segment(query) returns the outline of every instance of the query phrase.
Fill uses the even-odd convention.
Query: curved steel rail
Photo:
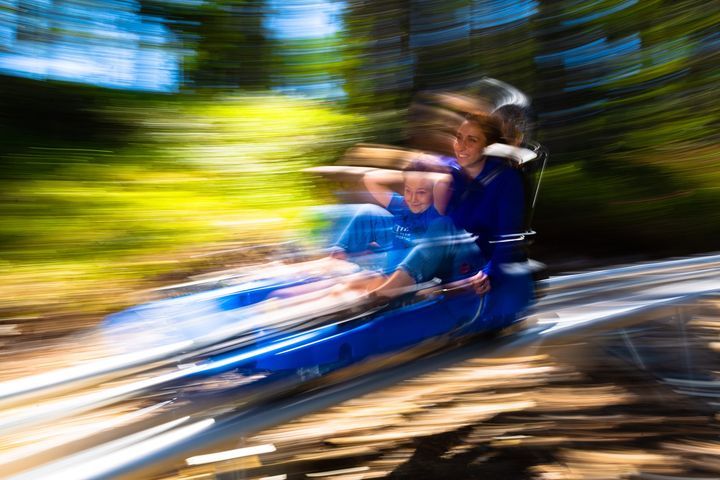
[[[302,382],[296,378],[266,386],[261,382],[252,389],[230,388],[217,395],[201,395],[187,402],[168,403],[168,399],[159,394],[166,387],[186,380],[199,370],[211,372],[214,367],[200,364],[182,370],[169,365],[178,358],[172,347],[167,351],[147,352],[138,357],[118,357],[104,363],[105,367],[93,363],[60,372],[66,379],[24,390],[9,390],[7,382],[0,385],[5,401],[34,399],[33,414],[8,415],[0,424],[2,436],[23,435],[25,429],[52,428],[53,422],[90,412],[101,412],[105,408],[155,396],[161,399],[160,403],[112,419],[69,437],[70,446],[48,442],[0,455],[0,465],[7,474],[17,474],[17,478],[40,478],[54,472],[65,472],[75,478],[102,478],[110,475],[146,473],[197,451],[205,451],[233,436],[243,435],[327,406],[475,356],[497,355],[535,344],[540,345],[585,335],[592,330],[615,330],[637,324],[701,297],[720,293],[720,254],[627,266],[552,278],[541,283],[547,294],[536,306],[524,329],[489,342],[476,343],[396,365],[383,364],[381,371],[373,371],[370,363],[329,378],[342,381],[311,392],[297,393]],[[55,400],[45,398],[56,393],[61,386],[64,391],[79,387],[86,389],[71,398]],[[113,385],[105,385],[111,378]]]

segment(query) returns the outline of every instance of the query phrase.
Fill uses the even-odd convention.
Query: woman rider
[[[492,328],[500,328],[512,322],[529,303],[532,295],[532,283],[528,274],[512,275],[506,272],[508,264],[524,260],[524,254],[515,242],[507,241],[508,237],[522,232],[524,213],[524,195],[522,178],[518,172],[507,165],[504,159],[484,154],[485,147],[495,143],[504,143],[502,120],[492,115],[468,115],[457,130],[454,145],[455,159],[444,159],[452,171],[452,187],[447,213],[458,230],[472,233],[483,258],[487,260],[482,270],[470,278],[470,283],[478,295],[483,295],[492,289],[493,293],[487,296],[483,312],[484,326]],[[421,275],[413,275],[401,268],[392,275],[380,293],[427,280],[426,276],[433,276],[434,270],[452,256],[457,256],[460,246],[455,240],[441,245],[419,246],[412,251],[409,258],[420,257],[425,268]]]
[[[453,192],[448,211],[456,227],[463,229],[477,236],[476,241],[488,263],[472,280],[472,284],[478,294],[483,294],[493,289],[493,294],[488,296],[484,315],[491,317],[494,324],[501,326],[512,322],[518,313],[529,304],[532,294],[532,282],[528,274],[511,274],[507,272],[509,264],[525,260],[524,253],[517,243],[508,238],[523,232],[525,196],[522,177],[518,171],[510,167],[504,159],[485,155],[484,151],[487,146],[496,143],[508,143],[503,137],[504,125],[499,117],[490,115],[468,115],[457,131],[454,143],[455,160],[449,162],[453,172]]]

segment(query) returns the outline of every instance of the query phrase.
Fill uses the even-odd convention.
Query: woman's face
[[[457,131],[454,143],[454,148],[456,159],[461,167],[467,168],[477,164],[481,160],[486,144],[486,139],[482,131],[478,125],[472,122],[464,121]]]

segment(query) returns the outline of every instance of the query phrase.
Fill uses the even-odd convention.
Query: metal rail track
[[[435,345],[424,345],[406,354],[403,360],[426,354],[411,361],[367,363],[309,383],[294,377],[266,385],[261,381],[251,387],[228,388],[211,395],[193,395],[188,402],[173,400],[171,392],[193,377],[193,371],[175,368],[176,360],[192,358],[187,352],[179,356],[172,347],[135,356],[122,356],[56,372],[48,372],[34,378],[0,384],[0,401],[8,414],[0,422],[0,436],[6,445],[38,429],[47,428],[135,402],[143,408],[113,418],[117,426],[90,425],[86,430],[58,444],[51,442],[0,455],[0,467],[5,474],[25,478],[57,477],[59,471],[77,478],[105,478],[119,475],[139,478],[155,473],[195,452],[212,450],[227,441],[331,405],[473,357],[506,354],[534,345],[550,345],[585,336],[591,331],[612,331],[640,324],[648,319],[671,314],[677,307],[720,292],[720,254],[700,257],[628,266],[552,278],[540,283],[545,295],[537,304],[524,329],[491,340],[483,339],[449,349],[434,350]],[[77,390],[74,395],[57,400],[52,396]],[[34,401],[31,413],[21,407]],[[158,399],[154,406],[149,398]]]

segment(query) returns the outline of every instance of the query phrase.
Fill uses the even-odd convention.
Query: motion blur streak
[[[717,255],[683,261],[663,262],[603,271],[605,275],[579,274],[574,283],[562,279],[545,281],[548,291],[526,328],[498,338],[489,343],[478,342],[473,358],[402,382],[393,387],[363,395],[331,408],[245,437],[243,446],[272,445],[275,450],[263,454],[262,465],[257,455],[177,468],[179,472],[209,468],[229,471],[247,470],[262,476],[275,474],[274,466],[317,472],[369,466],[371,477],[412,464],[405,452],[410,442],[429,442],[446,435],[462,439],[442,453],[452,460],[483,446],[499,453],[523,449],[567,449],[573,441],[604,445],[625,441],[635,450],[668,452],[666,445],[634,445],[643,438],[658,437],[677,418],[691,433],[709,421],[699,414],[673,413],[643,406],[652,397],[647,390],[661,390],[653,395],[694,397],[712,406],[717,398],[717,377],[702,359],[716,342],[718,329],[717,298],[697,296],[719,291]],[[133,436],[178,415],[217,414],[232,419],[234,410],[257,407],[264,397],[245,396],[240,386],[269,374],[248,376],[231,368],[258,355],[286,351],[304,343],[313,343],[346,320],[347,306],[357,305],[358,296],[310,294],[304,297],[311,304],[295,309],[298,297],[271,300],[249,310],[269,325],[296,325],[300,329],[264,345],[262,335],[257,346],[206,357],[211,350],[201,350],[195,363],[157,368],[120,377],[108,384],[100,383],[63,399],[51,399],[6,412],[3,458],[21,460],[6,467],[12,473],[35,466],[29,462],[55,463],[67,453],[55,447],[60,440],[86,439],[70,449],[92,451],[94,438],[102,438],[102,445],[112,445],[113,437],[141,443],[148,438],[133,440]],[[593,372],[594,365],[606,365],[615,357],[627,359],[643,372],[656,368],[662,384],[616,382],[613,375]],[[664,299],[673,306],[642,312],[649,317],[627,318],[627,311],[610,319],[604,312],[623,306],[654,307]],[[585,313],[595,313],[594,321],[541,335],[547,329]],[[379,377],[391,359],[378,359],[361,366]],[[237,439],[208,451],[187,452],[182,459],[221,450],[238,450]],[[396,355],[412,368],[411,358],[433,367],[415,351]],[[493,345],[510,347],[520,341],[509,356],[491,356]],[[339,317],[313,324],[313,314],[340,313]],[[159,397],[175,401],[141,410]],[[258,412],[264,418],[275,418],[279,409]],[[126,425],[114,437],[107,425]],[[533,465],[553,470],[551,460]],[[687,438],[675,435],[672,440],[679,445]],[[653,457],[641,467],[658,463]],[[602,334],[594,335],[591,328],[601,328]],[[565,462],[557,452],[553,461]],[[679,407],[683,401],[669,402]]]
[[[35,475],[41,475],[41,472],[45,472],[56,471],[60,468],[66,468],[71,465],[93,459],[99,455],[111,454],[119,449],[132,446],[156,435],[169,430],[187,421],[190,417],[184,417],[173,421],[153,427],[151,428],[105,444],[95,447],[89,450],[61,460],[53,463],[51,468],[49,464],[41,468],[33,470]],[[18,477],[23,478],[28,472]]]
[[[16,480],[33,479],[43,477],[86,479],[96,478],[106,476],[114,470],[128,464],[131,464],[188,438],[200,432],[214,424],[214,419],[207,419],[179,428],[172,428],[186,421],[187,417],[178,420],[123,439],[119,441],[110,443],[35,470],[29,471],[12,478]],[[170,431],[161,432],[170,429]],[[142,437],[151,437],[146,439]]]
[[[343,151],[360,142],[392,144],[445,153],[463,100],[477,97],[479,80],[487,75],[523,91],[497,101],[531,102],[538,119],[532,126],[552,154],[536,213],[537,253],[577,268],[601,258],[655,258],[714,250],[720,224],[718,180],[717,79],[713,65],[718,63],[717,13],[703,0],[678,2],[605,0],[596,2],[519,0],[431,1],[251,1],[6,0],[0,10],[0,156],[3,167],[0,228],[2,271],[0,278],[3,319],[0,342],[11,345],[15,336],[68,333],[96,323],[101,315],[147,299],[147,290],[186,275],[249,264],[284,251],[279,245],[311,243],[306,227],[316,229],[323,219],[302,209],[333,200],[337,185],[318,184],[301,169],[333,163]]]
[[[720,75],[720,11],[715,0],[95,0],[0,0],[0,380],[0,460],[3,472],[52,477],[111,476],[127,462],[145,463],[183,477],[295,478],[328,471],[347,478],[497,477],[553,480],[718,477],[719,339],[718,257],[645,271],[643,266],[539,283],[546,298],[521,331],[477,341],[478,354],[498,357],[463,362],[326,408],[311,393],[341,390],[331,374],[302,384],[317,408],[294,419],[268,402],[267,372],[248,375],[235,369],[240,363],[316,341],[334,327],[316,316],[347,316],[358,298],[304,298],[305,305],[273,300],[256,309],[215,316],[186,311],[196,322],[170,316],[154,329],[144,317],[121,340],[83,334],[108,314],[176,292],[163,288],[175,281],[200,290],[209,271],[231,272],[221,280],[246,282],[269,260],[300,261],[308,248],[318,254],[329,219],[317,205],[351,200],[345,181],[319,182],[306,169],[328,166],[357,144],[383,144],[451,155],[452,130],[465,112],[514,102],[531,108],[527,134],[552,152],[534,217],[537,237],[530,252],[555,272],[717,251],[720,234]],[[429,356],[430,345],[387,359],[369,359],[355,381],[411,369],[462,351],[463,346]],[[278,450],[254,456],[189,466],[183,460],[194,455],[272,443]],[[220,418],[248,430],[220,446],[207,444],[223,433]],[[514,87],[500,98],[486,99],[481,92],[499,85],[487,75]],[[58,459],[82,451],[97,453],[69,466]],[[243,424],[248,408],[256,408],[265,423]],[[524,352],[493,349],[525,342],[533,344]],[[172,463],[163,445],[178,448],[178,465]],[[305,382],[305,371],[291,378]]]
[[[301,418],[244,440],[250,443],[273,442],[278,450],[262,464],[247,470],[258,473],[280,467],[307,474],[319,472],[318,464],[336,467],[330,471],[367,467],[365,473],[352,478],[376,478],[391,474],[400,478],[416,478],[430,467],[439,473],[473,465],[478,475],[499,468],[516,471],[505,465],[519,461],[518,476],[527,467],[526,473],[542,479],[565,479],[622,478],[631,474],[651,478],[692,478],[687,474],[703,462],[702,472],[712,471],[720,462],[707,457],[716,453],[717,441],[692,438],[715,438],[718,424],[696,403],[690,402],[687,396],[704,392],[704,399],[711,410],[718,408],[710,394],[718,382],[676,378],[681,375],[702,376],[705,369],[714,369],[715,361],[704,352],[718,327],[720,304],[715,295],[687,313],[677,312],[677,319],[660,317],[626,330],[583,335],[574,341],[560,341],[561,348],[536,346],[519,357],[477,358],[346,402],[322,412]],[[644,372],[654,371],[669,385],[701,390],[673,391],[644,374],[639,376],[606,353],[610,351],[632,363],[641,358]],[[668,436],[678,439],[671,442],[663,441]],[[678,283],[677,290],[684,291],[686,287]]]
[[[91,362],[84,365],[55,370],[32,376],[13,380],[0,383],[0,401],[13,396],[38,389],[47,388],[59,384],[112,371],[116,369],[126,368],[138,364],[147,363],[157,359],[166,357],[168,354],[180,352],[189,348],[193,344],[192,340],[164,346],[160,346],[149,350],[127,354]]]
[[[524,410],[535,406],[535,401],[523,398],[515,394],[500,396],[474,395],[465,402],[459,403],[450,402],[455,394],[489,391],[510,381],[536,385],[544,384],[546,376],[562,376],[563,373],[543,362],[542,357],[533,363],[513,363],[513,359],[506,359],[503,366],[489,366],[483,361],[471,362],[463,368],[455,368],[419,379],[378,394],[373,394],[331,409],[328,413],[311,416],[302,421],[279,427],[257,437],[255,441],[274,442],[280,450],[320,440],[332,445],[355,446],[362,444],[372,445],[376,448],[384,444],[391,444],[414,437],[439,433],[453,426],[471,423],[490,417],[504,411]],[[426,410],[428,405],[434,405],[434,409]],[[369,432],[361,436],[355,432]]]
[[[298,335],[293,338],[264,347],[240,353],[220,360],[156,375],[140,381],[131,381],[114,387],[97,389],[88,393],[71,396],[29,407],[15,409],[8,418],[0,422],[0,430],[9,431],[40,422],[59,418],[117,402],[129,395],[146,389],[164,384],[200,373],[210,371],[247,360],[267,352],[281,350],[295,344],[303,342],[319,334],[318,332]]]
[[[0,454],[0,465],[20,460],[68,443],[91,436],[95,434],[127,424],[147,416],[168,405],[170,402],[164,402],[124,414],[105,420],[99,419],[95,417],[91,419],[89,423],[82,423],[76,420],[68,429],[56,424],[51,427],[52,433],[41,435],[37,429],[34,437],[25,437],[27,444]],[[8,444],[3,444],[2,448],[7,448]],[[57,435],[59,429],[62,435]]]
[[[369,467],[357,467],[355,468],[337,470],[323,472],[309,473],[305,474],[309,478],[332,477],[340,475],[363,472],[369,470]]]
[[[201,464],[217,462],[221,461],[272,452],[276,451],[275,445],[270,444],[265,445],[260,445],[253,447],[249,447],[202,455],[187,458],[185,462],[189,465],[201,465]]]
[[[597,450],[593,451],[568,449],[562,453],[563,466],[540,466],[535,469],[541,479],[546,480],[558,478],[564,479],[579,478],[583,479],[592,478],[598,478],[598,471],[602,472],[600,478],[621,478],[646,472],[647,478],[653,478],[652,475],[660,475],[659,478],[681,478],[672,476],[678,474],[682,471],[679,467],[679,458],[673,455],[649,451],[609,451]]]

